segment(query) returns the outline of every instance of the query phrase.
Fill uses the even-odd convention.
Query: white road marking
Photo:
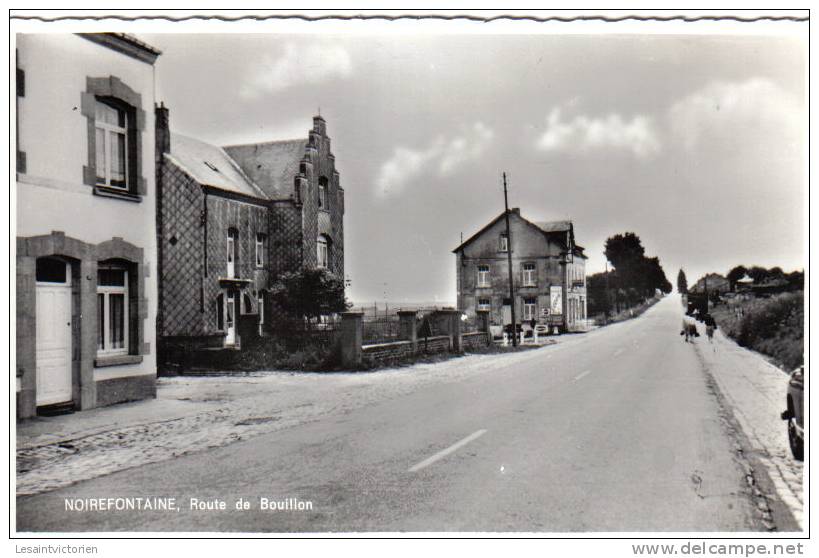
[[[587,375],[591,373],[591,370],[586,370],[574,378],[574,381],[577,381],[581,379]]]
[[[478,438],[487,432],[484,428],[473,433],[454,444],[426,459],[411,467],[407,472],[416,472],[434,463],[459,449],[465,445]]]

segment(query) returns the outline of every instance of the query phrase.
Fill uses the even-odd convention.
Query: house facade
[[[157,301],[154,140],[153,118],[154,63],[161,52],[124,33],[98,34],[17,34],[16,149],[16,362],[17,414],[21,419],[52,408],[86,409],[125,401],[155,396],[156,361],[155,328]]]
[[[162,105],[156,109],[157,135],[157,167],[159,190],[157,210],[160,282],[158,332],[162,355],[203,349],[241,348],[242,342],[268,333],[275,309],[268,298],[268,289],[281,273],[319,266],[344,277],[344,196],[323,117],[314,117],[313,126],[303,139],[221,147],[170,132],[170,112]]]
[[[507,236],[505,214],[500,215],[455,249],[458,308],[472,318],[480,311],[488,311],[491,325],[499,326],[511,323],[512,303],[517,323],[536,323],[558,328],[563,331],[581,330],[586,316],[585,256],[582,247],[575,243],[572,221],[532,222],[522,217],[517,207],[509,212],[511,240]],[[514,299],[510,298],[509,285],[509,250],[511,250]]]

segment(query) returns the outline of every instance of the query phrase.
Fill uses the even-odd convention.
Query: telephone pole
[[[508,274],[510,301],[513,346],[517,347],[518,343],[517,338],[514,289],[513,279],[512,258],[512,240],[510,226],[507,188],[506,173],[503,171],[504,200],[505,206],[505,218],[507,246]]]

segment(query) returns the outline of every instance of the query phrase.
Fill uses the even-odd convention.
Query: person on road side
[[[713,338],[714,332],[717,326],[715,321],[713,317],[709,314],[705,314],[704,321],[706,328],[706,332],[709,342],[709,343],[713,343]]]

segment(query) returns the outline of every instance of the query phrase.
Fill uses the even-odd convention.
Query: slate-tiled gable
[[[305,155],[308,142],[307,137],[303,139],[286,140],[242,145],[225,146],[224,149],[242,169],[246,175],[266,193],[270,199],[287,199],[294,195],[294,177],[299,173],[301,160]]]

